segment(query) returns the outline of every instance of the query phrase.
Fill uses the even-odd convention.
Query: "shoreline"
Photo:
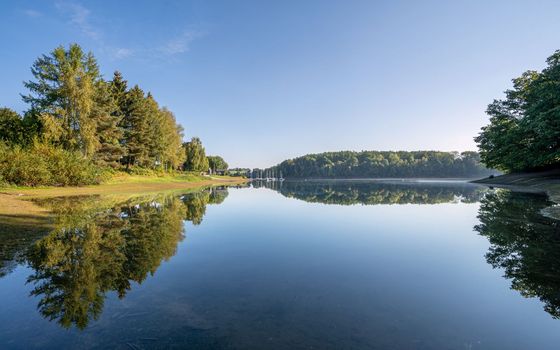
[[[247,179],[239,177],[212,177],[191,181],[180,181],[171,177],[165,178],[153,179],[140,177],[132,180],[96,185],[73,187],[44,187],[38,188],[0,187],[0,220],[11,222],[19,222],[26,225],[39,224],[48,219],[50,212],[46,209],[34,203],[32,199],[77,196],[99,195],[108,196],[131,197],[153,193],[176,192],[175,191],[201,189],[207,187],[240,185],[246,183]]]
[[[560,220],[560,170],[552,170],[548,171],[529,173],[518,173],[501,175],[491,178],[487,178],[471,181],[473,183],[494,187],[508,189],[515,191],[521,191],[539,193],[545,194],[555,204],[543,210],[542,214],[553,219]]]
[[[357,178],[353,177],[349,178],[340,177],[334,178],[326,178],[304,177],[300,178],[288,177],[284,181],[314,181],[318,182],[329,181],[391,181],[414,182],[446,182],[444,181],[453,182],[472,182],[479,178],[473,177],[361,177]],[[261,179],[262,180],[253,179],[253,181],[266,181]]]

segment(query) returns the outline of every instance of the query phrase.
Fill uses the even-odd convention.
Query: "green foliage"
[[[217,171],[225,171],[228,169],[228,165],[222,157],[218,156],[208,156],[207,159],[208,159],[209,167],[212,171],[214,173]]]
[[[125,105],[122,106],[123,114],[122,126],[124,130],[124,138],[123,143],[126,150],[126,162],[127,166],[137,164],[141,164],[146,163],[148,155],[147,149],[144,145],[144,140],[147,139],[148,121],[145,117],[148,113],[144,92],[138,86],[134,86],[126,95]]]
[[[530,71],[523,73],[521,77],[513,79],[513,89],[506,91],[506,98],[502,100],[496,100],[488,106],[487,113],[490,117],[490,124],[482,128],[481,133],[474,139],[478,144],[482,161],[488,166],[510,172],[523,171],[544,168],[555,168],[560,164],[560,51],[557,51],[547,59],[547,67],[540,72]]]
[[[124,147],[120,143],[123,137],[123,130],[119,127],[122,117],[118,111],[116,101],[111,91],[111,84],[103,81],[98,84],[95,97],[95,105],[92,114],[96,119],[97,150],[93,156],[93,158],[98,164],[115,168],[119,167],[120,160],[123,156],[125,151]]]
[[[227,174],[231,176],[235,176],[250,177],[251,173],[251,169],[247,168],[232,168],[227,171]]]
[[[132,175],[151,176],[161,176],[162,172],[159,171],[154,169],[141,167],[130,167],[128,171],[128,173]]]
[[[25,129],[23,121],[19,114],[12,110],[8,108],[0,108],[0,141],[13,145],[18,144],[23,144],[25,137]]]
[[[156,127],[155,132],[155,137],[156,141],[154,149],[155,150],[154,155],[158,164],[166,170],[169,169],[180,169],[186,158],[185,152],[182,145],[183,129],[181,125],[177,124],[174,114],[166,108],[163,108],[158,111],[158,116],[157,123],[153,123]]]
[[[481,166],[477,152],[462,152],[417,151],[411,152],[406,151],[392,152],[368,151],[357,152],[349,151],[341,151],[307,155],[293,159],[287,160],[272,168],[262,170],[253,168],[253,177],[278,177],[282,176],[288,178],[384,178],[407,177],[459,177],[466,178],[488,176],[492,171]]]
[[[205,154],[205,150],[199,138],[193,137],[190,142],[183,143],[183,146],[185,151],[186,159],[183,166],[184,170],[191,171],[197,171],[204,172],[209,170],[209,163],[207,158]]]
[[[23,148],[19,146],[9,147],[3,144],[0,148],[0,177],[3,182],[16,185],[31,186],[47,185],[62,186],[71,185],[73,186],[98,183],[104,179],[104,175],[101,169],[94,165],[92,161],[86,158],[78,151],[67,151],[49,144],[35,142],[30,148]]]
[[[136,86],[127,92],[122,109],[123,117],[121,124],[124,130],[123,144],[127,152],[125,159],[127,166],[138,165],[145,167],[158,167],[166,169],[178,169],[185,159],[185,155],[181,145],[182,137],[182,127],[176,123],[174,114],[165,108],[160,108],[154,99],[149,93],[146,97],[140,87]]]
[[[124,114],[124,107],[126,102],[128,87],[127,89],[128,84],[119,71],[114,71],[113,79],[109,82],[110,86],[110,91],[114,101],[116,105],[116,107],[113,114],[117,117],[123,118]]]
[[[96,183],[99,178],[99,170],[92,170],[91,165],[95,164],[105,169],[117,169],[124,165],[128,168],[137,167],[173,171],[181,167],[186,157],[182,144],[183,131],[172,112],[165,108],[161,108],[151,94],[146,94],[137,85],[129,90],[120,72],[115,72],[112,81],[103,81],[93,53],[86,53],[76,44],[71,44],[68,49],[60,46],[47,55],[40,56],[34,63],[31,70],[34,79],[24,83],[30,93],[22,98],[31,106],[23,118],[7,108],[0,109],[0,141],[11,147],[6,152],[17,157],[21,163],[3,167],[2,181],[16,184],[45,185],[51,184],[62,185]],[[39,148],[45,150],[49,145],[60,149],[55,151],[51,146],[46,157],[54,164],[46,165],[39,157]],[[208,167],[202,148],[202,159],[198,160],[197,168]],[[80,165],[86,170],[91,170],[89,177],[77,170]],[[58,166],[67,167],[61,170]]]
[[[101,78],[97,64],[93,54],[83,52],[79,45],[73,43],[68,50],[61,46],[57,48],[48,55],[44,55],[35,61],[31,70],[35,80],[25,82],[25,87],[30,90],[30,94],[23,96],[24,101],[30,104],[33,111],[38,114],[43,122],[45,140],[59,145],[70,151],[80,150],[84,156],[92,156],[98,146],[96,134],[96,119],[92,115],[95,105],[96,86],[100,83]]]

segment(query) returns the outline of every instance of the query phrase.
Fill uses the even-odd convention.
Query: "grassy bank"
[[[515,189],[520,190],[526,190],[546,193],[553,202],[560,203],[560,169],[540,172],[507,174],[499,176],[472,181],[474,183],[484,184],[489,186]],[[544,213],[545,214],[556,219],[560,219],[560,206],[554,206],[546,209]]]
[[[71,196],[100,195],[124,199],[150,193],[173,192],[199,188],[208,186],[233,185],[245,183],[246,179],[240,177],[218,176],[209,177],[191,173],[174,175],[153,176],[129,175],[124,173],[115,176],[104,184],[79,187],[35,187],[31,188],[19,187],[0,187],[0,220],[25,225],[39,225],[45,222],[49,215],[48,210],[37,205],[31,200],[39,198]]]

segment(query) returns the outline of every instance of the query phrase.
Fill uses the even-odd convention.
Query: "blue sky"
[[[137,84],[174,112],[186,131],[186,138],[200,136],[209,154],[221,154],[232,166],[263,167],[306,153],[341,150],[476,150],[473,138],[488,119],[484,112],[487,104],[503,95],[512,78],[529,69],[542,69],[547,56],[560,47],[560,1],[520,1],[241,1],[0,1],[0,104],[21,111],[26,108],[18,95],[25,92],[22,82],[31,78],[30,66],[37,57],[59,45],[76,42],[94,53],[106,78],[110,78],[114,70],[120,70],[131,86]]]

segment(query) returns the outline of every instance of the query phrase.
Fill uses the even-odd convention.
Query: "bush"
[[[158,168],[159,169],[154,169],[136,166],[128,168],[128,172],[130,175],[151,176],[156,176],[160,177],[168,175],[169,173],[173,173],[173,171],[170,171],[166,172],[162,169]]]
[[[78,152],[72,152],[47,144],[37,143],[28,148],[23,148],[16,146],[12,148],[8,147],[4,144],[0,145],[0,178],[2,182],[10,184],[28,186],[75,186],[100,183],[105,177],[104,170],[93,164],[90,160],[85,158]]]
[[[154,171],[152,169],[134,166],[128,169],[128,173],[132,175],[136,175],[147,176],[154,175]]]

